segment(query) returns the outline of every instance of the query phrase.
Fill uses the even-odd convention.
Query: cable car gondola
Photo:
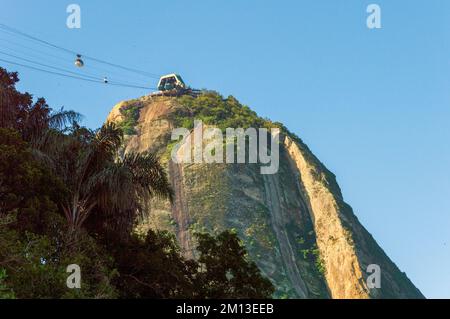
[[[82,68],[84,65],[84,63],[82,59],[81,60],[81,55],[78,54],[76,59],[75,61],[75,65],[80,68]]]

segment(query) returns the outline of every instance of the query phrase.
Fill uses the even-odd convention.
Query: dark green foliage
[[[39,178],[41,173],[38,166],[33,164],[31,160],[31,155],[27,148],[26,144],[21,138],[18,132],[11,129],[0,128],[0,204],[0,213],[5,214],[13,209],[24,205],[24,202],[31,194],[35,185],[30,185],[29,182]]]
[[[195,275],[197,271],[197,267],[194,261],[185,260],[181,255],[180,249],[174,236],[167,232],[154,232],[150,230],[143,240],[135,235],[131,237],[129,241],[123,241],[118,243],[113,247],[111,252],[115,258],[118,269],[120,275],[115,278],[114,283],[120,292],[120,297],[125,298],[193,298],[196,294]]]
[[[157,232],[149,231],[145,238],[141,239],[135,236],[128,242],[122,242],[114,248],[113,254],[117,262],[119,275],[114,281],[123,298],[193,298],[210,299],[225,298],[229,299],[246,298],[257,298],[261,299],[270,298],[274,290],[273,286],[269,280],[264,278],[255,264],[248,259],[246,251],[236,234],[226,231],[214,237],[206,233],[197,234],[199,257],[197,261],[183,259],[179,248],[173,235],[167,232]],[[128,262],[133,257],[133,263]]]
[[[2,268],[0,268],[0,299],[14,299],[15,297],[15,295],[12,289],[7,287],[4,282],[7,277],[6,270]]]
[[[198,261],[202,269],[198,276],[201,284],[201,298],[244,298],[261,299],[270,298],[274,291],[274,287],[270,281],[262,276],[255,263],[249,260],[247,253],[242,243],[234,232],[225,231],[215,238],[207,233],[197,234],[199,244],[197,249],[200,254]]]
[[[22,233],[13,229],[2,228],[0,232],[2,242],[0,246],[0,262],[7,270],[8,276],[5,281],[9,287],[13,287],[16,298],[111,298],[115,296],[115,289],[109,282],[114,273],[108,259],[91,238],[85,234],[79,236],[76,248],[69,245],[58,245],[59,241],[54,237],[46,235],[39,235],[28,232]],[[79,264],[82,270],[82,289],[76,290],[68,289],[66,285],[66,267],[71,264]],[[63,235],[60,240],[64,239]]]
[[[19,133],[11,129],[0,128],[0,215],[6,216],[8,214],[13,212],[17,213],[18,225],[22,230],[28,230],[40,233],[49,231],[45,229],[49,224],[47,222],[48,216],[47,212],[51,212],[56,210],[56,202],[62,199],[66,189],[61,180],[51,173],[50,170],[34,159],[28,144],[21,139]]]
[[[21,140],[19,134],[9,129],[0,129],[0,162],[1,200],[0,225],[0,268],[4,269],[9,276],[2,278],[2,285],[13,287],[16,298],[57,298],[84,297],[89,298],[114,296],[114,288],[109,285],[109,277],[113,270],[108,267],[108,257],[101,253],[96,243],[84,232],[80,232],[76,244],[68,241],[67,225],[63,217],[58,211],[58,203],[67,191],[59,179],[39,162],[35,160],[27,143]],[[67,265],[78,263],[83,269],[83,290],[68,290],[65,284],[67,276],[65,272]]]

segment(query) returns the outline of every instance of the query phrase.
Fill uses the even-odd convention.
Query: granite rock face
[[[180,119],[188,122],[196,115],[185,110],[191,108],[184,98],[158,97],[144,97],[139,99],[119,103],[113,108],[107,120],[121,125],[126,124],[127,131],[125,152],[135,151],[139,152],[150,151],[158,154],[166,167],[176,195],[173,204],[155,199],[150,202],[137,231],[143,231],[148,228],[164,229],[175,233],[186,256],[196,258],[194,231],[219,232],[226,229],[234,229],[245,243],[251,259],[255,261],[264,274],[271,279],[277,289],[275,298],[423,298],[422,294],[388,257],[360,223],[349,205],[344,202],[335,178],[298,137],[283,129],[280,136],[280,161],[278,173],[270,175],[261,175],[260,164],[174,163],[170,156],[174,143],[171,139],[172,130],[179,125]],[[381,273],[381,288],[368,288],[367,279],[372,273],[366,271],[370,264],[379,265]],[[199,96],[197,104],[207,108],[211,100]],[[177,150],[180,156],[189,149],[184,145]]]

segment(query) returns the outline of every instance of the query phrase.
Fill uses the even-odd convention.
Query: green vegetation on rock
[[[131,101],[131,102],[121,108],[120,107],[120,112],[123,117],[123,121],[120,121],[119,126],[123,131],[125,135],[133,135],[137,134],[136,128],[137,126],[140,113],[140,108],[141,110],[142,106],[139,102],[135,101]]]
[[[201,120],[206,124],[216,126],[224,131],[227,128],[247,128],[251,127],[258,128],[279,128],[287,131],[284,126],[280,123],[273,122],[268,119],[264,119],[258,116],[256,112],[252,111],[249,107],[241,104],[237,99],[232,96],[224,98],[218,93],[211,91],[207,91],[198,97],[194,98],[190,96],[182,96],[176,100],[182,106],[170,116],[172,120],[177,127],[185,127],[192,130],[194,124],[193,120]]]

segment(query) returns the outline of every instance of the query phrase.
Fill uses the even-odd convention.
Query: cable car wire
[[[100,63],[131,72],[137,73],[148,77],[155,78],[159,78],[159,75],[154,74],[124,66],[106,61],[93,57],[85,55],[79,53],[54,44],[25,33],[14,28],[8,26],[0,22],[0,28],[9,32],[10,33],[14,33],[21,36],[40,43],[67,53],[75,55],[80,55],[84,58]]]
[[[38,53],[47,57],[52,57],[59,60],[67,62],[67,58],[64,58],[60,56],[50,54],[50,53],[38,50],[34,48],[21,44],[14,42],[8,39],[2,38],[0,38],[0,40],[13,45],[16,46],[33,51],[34,53]]]
[[[78,76],[74,76],[57,72],[42,69],[32,66],[26,65],[24,64],[11,61],[0,58],[0,61],[6,63],[13,65],[19,66],[38,71],[50,74],[62,76],[75,79],[88,81],[90,82],[101,83],[101,81],[99,80],[95,80],[82,77]]]
[[[11,54],[5,52],[0,50],[0,54],[2,54],[11,57],[27,62],[35,64],[41,66],[59,71],[65,72],[71,74],[78,76],[80,76],[93,79],[96,80],[100,80],[100,78],[95,76],[87,75],[82,75],[78,73],[58,67],[52,66],[38,62],[24,58]]]
[[[50,61],[46,58],[52,57],[61,61],[68,62],[67,59],[60,56],[53,55],[43,51],[37,50],[28,46],[23,45],[9,40],[8,39],[0,38],[0,40],[13,45],[16,46],[33,51],[33,53],[22,51],[24,50],[19,50],[6,45],[3,45],[4,50],[5,48],[15,52],[18,52],[28,57],[36,58],[42,60],[47,60],[48,63],[53,63],[53,61]],[[94,66],[89,65],[89,68],[94,70],[101,71],[102,75],[95,76],[91,75],[97,78],[104,77],[105,73],[108,74],[112,74],[112,79],[129,84],[134,84],[135,79],[132,79],[128,77],[124,77],[117,72]],[[84,73],[85,71],[81,69],[80,72]],[[35,61],[31,63],[36,63]],[[44,56],[45,58],[40,57]]]
[[[3,59],[0,58],[0,61],[6,63],[13,65],[19,66],[37,71],[49,74],[56,75],[69,78],[86,81],[89,82],[118,86],[132,88],[150,90],[157,90],[156,88],[139,86],[124,84],[116,82],[112,82],[106,83],[102,80],[96,80],[83,77],[66,74],[47,70],[42,69],[32,66]]]
[[[0,54],[1,54],[21,60],[27,62],[35,64],[41,66],[59,71],[68,73],[76,76],[90,78],[94,80],[103,80],[104,82],[105,76],[99,76],[87,74],[82,74],[65,69],[45,64],[31,60],[24,58],[11,54],[5,52],[0,50]],[[132,87],[140,87],[140,85],[135,83],[126,82],[110,81],[112,82],[119,83],[122,85],[128,85]]]

